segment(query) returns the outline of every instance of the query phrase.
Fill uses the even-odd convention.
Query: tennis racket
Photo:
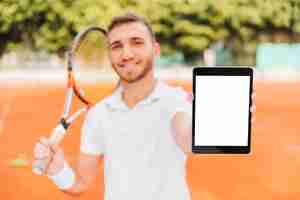
[[[108,57],[108,51],[107,32],[103,29],[99,27],[90,27],[78,33],[75,38],[70,49],[67,53],[67,86],[65,100],[64,110],[58,125],[53,130],[49,137],[49,141],[52,145],[60,143],[64,137],[69,126],[83,113],[89,110],[101,97],[96,96],[98,92],[93,91],[88,83],[92,81],[97,81],[97,76],[105,69],[109,68],[110,63]],[[33,172],[40,175],[46,172],[48,163],[41,159],[33,163]],[[84,105],[71,115],[70,116],[72,103],[75,98],[79,100]]]

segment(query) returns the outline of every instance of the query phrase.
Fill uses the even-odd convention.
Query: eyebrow
[[[144,38],[140,37],[135,37],[137,36],[129,38],[129,40],[133,40],[144,41]],[[117,41],[112,41],[114,42],[110,43],[110,46],[113,46],[121,43],[121,41],[119,40],[115,40]]]
[[[113,41],[111,44],[110,42],[110,46],[113,46],[121,43],[120,40],[115,40],[117,41]]]
[[[143,40],[144,42],[144,38],[138,37],[133,37],[129,39],[132,40]]]

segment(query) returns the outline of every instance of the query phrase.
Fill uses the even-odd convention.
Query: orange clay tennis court
[[[192,194],[192,200],[251,200],[255,199],[274,200],[295,200],[300,198],[300,82],[256,82],[256,106],[255,121],[252,134],[252,154],[247,156],[206,156],[194,155],[189,158],[187,164],[187,178]],[[61,113],[64,101],[64,87],[60,85],[34,83],[36,84],[19,84],[15,86],[11,84],[1,84],[0,111],[0,200],[9,200],[29,199],[36,200],[71,199],[71,197],[61,192],[46,178],[34,175],[29,166],[23,167],[12,166],[10,161],[17,158],[30,159],[32,149],[34,144],[40,136],[48,134],[56,123]],[[76,122],[70,129],[69,134],[64,140],[62,145],[65,151],[66,157],[73,166],[76,162],[79,146],[80,123]],[[103,199],[103,172],[101,167],[96,182],[91,189],[77,199],[88,200],[95,199],[99,200]],[[104,96],[113,89],[113,84],[100,84],[96,90]],[[176,82],[176,84],[184,85],[187,90],[191,90],[191,83]]]

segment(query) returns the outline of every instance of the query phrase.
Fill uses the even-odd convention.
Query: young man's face
[[[150,73],[149,72],[153,70],[154,57],[159,54],[159,45],[154,41],[145,25],[139,22],[132,22],[123,24],[114,28],[109,32],[108,36],[110,51],[110,57],[112,65],[114,69],[121,79],[123,81],[130,83],[140,80]]]

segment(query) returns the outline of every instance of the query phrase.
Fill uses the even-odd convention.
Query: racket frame
[[[80,45],[80,43],[87,34],[93,31],[98,31],[107,38],[107,31],[101,27],[91,26],[81,31],[76,35],[71,47],[71,49],[67,51],[67,78],[68,76],[67,89],[63,113],[59,122],[57,126],[55,127],[50,135],[49,140],[51,144],[59,144],[65,135],[67,130],[71,123],[77,119],[82,113],[88,111],[90,107],[94,104],[86,98],[81,89],[76,83],[74,75],[74,65],[73,61],[75,56],[76,51]],[[42,175],[46,173],[50,164],[42,162],[44,160],[37,160],[41,162],[33,163],[33,167],[32,169],[35,174]],[[85,106],[80,109],[76,112],[70,116],[71,106],[75,94],[78,98]]]
[[[81,88],[76,84],[74,73],[74,60],[75,54],[79,47],[81,42],[88,33],[96,31],[107,37],[107,31],[104,29],[100,27],[95,26],[91,26],[78,33],[75,38],[70,50],[67,53],[67,65],[68,77],[67,90],[65,102],[64,111],[61,120],[60,120],[62,125],[67,129],[72,122],[83,112],[88,110],[91,106],[92,108],[93,103],[87,99],[83,93]],[[67,118],[70,112],[71,108],[72,101],[74,94],[78,97],[81,102],[85,104],[87,108],[85,109],[81,109],[68,119]]]

